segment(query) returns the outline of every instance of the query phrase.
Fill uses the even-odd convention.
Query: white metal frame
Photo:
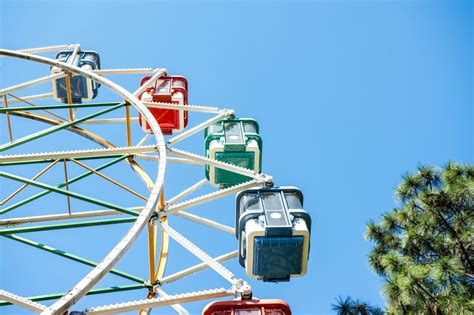
[[[158,161],[158,174],[147,203],[135,222],[131,228],[127,233],[102,261],[80,281],[65,295],[52,305],[42,312],[42,314],[60,314],[66,311],[77,301],[83,296],[102,278],[108,273],[124,254],[137,238],[142,229],[146,226],[155,208],[163,187],[166,165],[166,149],[164,139],[158,124],[149,111],[141,102],[137,97],[115,83],[94,73],[81,69],[81,68],[48,58],[27,53],[3,49],[0,49],[0,56],[4,56],[24,59],[47,64],[53,67],[58,67],[74,74],[80,75],[95,81],[109,88],[122,97],[146,117],[150,126],[153,131],[155,140],[157,144],[160,157]],[[151,77],[155,78],[160,72]]]
[[[106,69],[89,71],[51,59],[23,52],[0,49],[0,56],[5,56],[28,59],[62,69],[56,76],[65,75],[64,71],[83,76],[109,88],[137,109],[151,127],[153,135],[146,135],[136,146],[86,150],[24,154],[6,156],[0,154],[0,162],[30,161],[48,158],[53,159],[74,158],[90,156],[101,156],[115,154],[130,154],[137,158],[158,162],[158,172],[155,182],[150,188],[151,194],[145,206],[130,208],[141,211],[138,219],[124,237],[95,269],[80,281],[65,295],[50,307],[38,309],[43,314],[60,314],[66,311],[92,288],[118,261],[135,240],[155,212],[158,198],[162,191],[165,171],[167,162],[199,165],[209,165],[250,177],[251,181],[182,201],[186,197],[194,193],[209,182],[205,179],[200,180],[167,201],[163,210],[157,213],[159,218],[173,214],[184,219],[230,234],[236,233],[233,228],[209,219],[183,211],[190,208],[253,187],[273,184],[271,176],[206,157],[174,148],[176,144],[194,135],[220,120],[234,116],[234,110],[198,105],[187,105],[153,102],[142,102],[136,98],[159,78],[167,74],[166,69],[143,68],[123,69]],[[236,296],[244,290],[249,290],[248,286],[242,279],[238,279],[221,263],[238,256],[238,250],[213,258],[167,224],[163,224],[161,220],[154,219],[153,223],[204,262],[159,279],[161,285],[173,282],[210,267],[232,284],[232,289],[219,289],[187,293],[179,295],[168,295],[159,287],[155,287],[155,292],[161,295],[157,298],[92,308],[86,310],[86,314],[107,314],[170,305],[182,315],[187,312],[178,304],[226,296]],[[146,107],[182,110],[214,114],[215,116],[173,137],[165,142],[158,124]],[[16,218],[0,220],[0,226],[78,218],[117,215],[122,213],[114,210],[97,210],[61,215],[52,215]],[[101,75],[137,74],[152,73],[152,77],[132,94]],[[57,78],[49,76],[20,84],[0,91],[1,95]],[[78,49],[79,45],[60,45],[24,50],[31,53],[35,53],[74,48]],[[121,118],[85,120],[82,124],[104,124],[125,123],[127,119]],[[51,97],[50,93],[22,97],[29,100]],[[143,145],[152,136],[157,145]],[[137,121],[138,117],[132,117],[130,121]],[[167,158],[167,152],[175,156]]]

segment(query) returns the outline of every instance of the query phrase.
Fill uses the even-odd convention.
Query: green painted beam
[[[0,211],[0,216],[15,209],[26,204],[31,202],[52,192],[52,191],[48,190],[44,191],[27,198],[12,205]],[[95,171],[99,171],[104,169],[117,163],[129,157],[130,156],[122,156],[118,158],[108,162],[94,169]],[[89,171],[70,179],[68,182],[69,185],[82,179],[95,173],[91,171]],[[67,186],[65,181],[54,187],[61,188]]]
[[[43,159],[39,160],[20,161],[14,162],[6,162],[4,163],[0,162],[0,166],[10,166],[21,165],[34,164],[47,163],[51,163],[55,161],[57,159]],[[88,156],[75,158],[75,160],[90,160],[101,159],[114,158],[121,157],[124,155],[122,154],[113,154],[111,155],[92,156]]]
[[[117,286],[104,288],[94,289],[88,292],[86,295],[93,295],[111,293],[125,291],[141,289],[146,288],[146,286],[142,284],[143,285],[131,285]],[[53,300],[61,298],[61,297],[68,292],[63,292],[65,293],[60,293],[45,295],[31,296],[26,298],[36,302],[49,300]],[[12,305],[12,303],[5,301],[0,301],[0,306]]]
[[[12,142],[4,144],[5,145],[0,145],[0,152],[2,152],[9,149],[45,136],[61,130],[65,129],[82,122],[96,117],[107,113],[124,106],[126,104],[122,102],[117,105],[108,108],[95,113],[84,116],[84,117],[69,121],[63,123],[40,131],[24,137],[17,139]]]
[[[80,200],[88,202],[111,209],[115,210],[131,215],[135,216],[139,216],[140,213],[136,211],[108,202],[77,193],[50,185],[35,181],[19,176],[4,172],[0,172],[0,177],[4,177],[16,181],[21,182],[47,190],[48,190],[64,195]]]
[[[78,222],[74,222],[55,224],[46,225],[32,226],[17,228],[8,228],[0,229],[0,235],[4,235],[26,233],[37,232],[54,230],[58,230],[76,228],[88,227],[97,226],[118,224],[134,222],[136,219],[136,217],[128,218],[120,218],[99,220]]]
[[[122,103],[118,102],[109,102],[107,103],[99,103],[79,104],[75,104],[67,105],[69,104],[55,105],[48,105],[34,106],[10,107],[6,108],[4,107],[0,107],[0,113],[12,112],[19,111],[26,111],[47,110],[75,108],[82,108],[101,107],[112,106],[117,105]]]
[[[99,264],[91,260],[86,259],[76,255],[68,253],[58,249],[39,243],[35,241],[31,240],[16,235],[10,234],[12,235],[3,235],[3,236],[22,243],[54,254],[89,266],[95,267]],[[134,281],[138,283],[142,284],[147,280],[113,268],[110,272],[111,273],[126,279]]]

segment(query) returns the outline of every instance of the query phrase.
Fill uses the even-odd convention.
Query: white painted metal
[[[26,82],[20,83],[16,85],[8,87],[4,89],[0,90],[0,96],[7,94],[9,94],[13,92],[39,84],[51,81],[65,76],[65,73],[58,73],[56,74],[50,75],[31,80]]]
[[[62,62],[48,58],[25,53],[2,49],[0,49],[0,55],[24,59],[59,67],[72,73],[80,75],[95,81],[109,88],[122,97],[139,111],[143,115],[145,116],[153,131],[158,147],[159,154],[161,158],[158,161],[158,170],[157,177],[146,205],[131,228],[126,234],[101,262],[59,300],[45,310],[42,314],[61,314],[65,312],[76,302],[83,296],[102,278],[108,273],[124,254],[136,239],[141,231],[147,224],[157,204],[158,199],[163,187],[166,165],[166,148],[163,136],[160,127],[146,107],[141,102],[138,98],[130,93],[125,89],[113,82],[98,75],[75,66],[66,64]]]
[[[253,178],[259,178],[264,174],[259,174],[258,172],[228,163],[209,158],[205,157],[192,153],[177,149],[168,148],[168,152],[174,155],[199,162],[205,164],[213,166],[236,173],[247,176]]]
[[[72,64],[80,49],[80,45],[78,44],[76,44],[73,49],[73,51],[67,63],[68,64]]]
[[[76,46],[80,44],[65,44],[63,45],[46,46],[44,47],[33,48],[17,50],[15,51],[20,52],[29,53],[31,54],[49,52],[54,51],[58,51],[68,49],[74,48],[72,47]]]
[[[104,119],[93,119],[82,122],[80,124],[88,125],[93,124],[119,124],[126,123],[126,118],[106,118]],[[138,122],[138,117],[131,117],[130,120],[130,122]]]
[[[146,308],[151,308],[172,305],[177,304],[217,298],[228,296],[235,296],[236,292],[232,290],[227,290],[223,288],[219,288],[217,289],[200,291],[175,295],[170,295],[166,297],[162,297],[129,302],[95,307],[85,310],[85,314],[114,314]]]
[[[182,212],[175,212],[175,215],[184,219],[188,220],[205,225],[220,231],[234,235],[235,234],[235,230],[234,228],[224,224],[211,220],[192,214],[188,212],[180,211]]]
[[[235,229],[229,226],[219,223],[215,221],[198,216],[187,212],[182,211],[180,212],[176,212],[175,215],[194,222],[205,225],[210,227],[224,232],[233,235],[235,234]]]
[[[51,93],[42,93],[44,94],[39,94],[27,96],[22,96],[21,99],[22,99],[29,102],[30,101],[41,99],[50,98],[52,98],[53,94]],[[21,100],[14,98],[8,98],[7,101],[9,105],[12,104],[20,102],[22,102]],[[0,98],[0,103],[4,104],[3,98]]]
[[[143,104],[149,108],[171,109],[180,110],[184,110],[196,112],[209,113],[213,113],[218,114],[227,110],[228,109],[221,109],[217,107],[204,106],[200,105],[183,105],[170,103],[160,102],[143,101]]]
[[[168,147],[170,147],[183,140],[193,135],[206,128],[214,123],[219,121],[234,114],[233,111],[229,110],[225,110],[216,116],[191,128],[174,137],[167,142]]]
[[[47,58],[0,49],[0,56],[4,55],[28,59],[58,67],[69,72],[81,75],[112,89],[138,110],[146,119],[151,128],[158,146],[142,146],[148,139],[150,135],[146,135],[135,147],[109,149],[53,152],[24,155],[16,155],[15,157],[40,159],[40,155],[52,158],[91,156],[91,152],[96,156],[114,154],[110,151],[123,152],[118,154],[133,154],[137,158],[148,160],[155,160],[159,162],[157,179],[151,190],[151,195],[145,207],[137,207],[143,210],[133,227],[127,234],[97,267],[71,289],[68,293],[41,314],[61,314],[84,295],[107,273],[126,251],[146,224],[156,206],[162,187],[166,162],[214,166],[254,178],[248,182],[197,197],[180,203],[175,203],[208,183],[205,178],[169,200],[164,211],[160,212],[160,216],[174,214],[190,220],[234,235],[234,228],[192,214],[179,211],[259,185],[263,185],[273,181],[271,177],[257,172],[176,149],[168,148],[169,152],[180,157],[166,158],[166,146],[158,124],[146,107],[185,110],[206,113],[217,113],[218,115],[170,139],[167,143],[169,147],[193,135],[218,121],[235,114],[232,110],[194,105],[182,105],[152,102],[140,102],[136,97],[155,81],[166,74],[166,69],[111,69],[88,71]],[[163,230],[189,251],[204,262],[160,279],[160,284],[169,283],[210,267],[233,285],[233,290],[220,289],[169,296],[159,288],[155,288],[161,297],[156,299],[152,299],[93,308],[86,310],[86,314],[109,314],[133,310],[156,307],[232,295],[236,294],[245,282],[238,279],[220,263],[239,256],[237,250],[215,258],[211,257],[168,225],[154,220],[155,224],[161,226]],[[121,214],[113,210],[99,210],[63,215],[57,215],[17,218],[0,220],[0,226],[5,225],[57,220],[84,217]],[[114,83],[98,76],[110,74],[139,74],[141,73],[156,73],[147,82],[132,94]],[[125,123],[125,118],[112,118],[110,119],[95,119],[83,124],[116,123]],[[159,156],[146,155],[142,153],[159,151]],[[174,306],[182,314],[189,314],[179,306]],[[7,159],[15,156],[0,156],[0,163]],[[81,156],[72,156],[74,151]],[[131,118],[135,122],[139,118]]]
[[[11,303],[19,306],[36,313],[39,313],[46,309],[46,306],[30,300],[24,297],[19,296],[10,292],[4,290],[0,290],[0,298],[1,298]]]
[[[154,224],[158,224],[168,235],[178,242],[178,243],[204,262],[215,271],[234,286],[241,281],[235,278],[232,272],[215,260],[201,249],[186,238],[167,224],[163,224],[160,220],[154,220]]]
[[[190,315],[190,313],[183,307],[179,304],[174,304],[170,306],[180,315]],[[159,288],[156,289],[156,290],[160,296],[165,298],[168,297],[168,298],[170,297],[163,289]]]
[[[150,138],[151,136],[150,134],[146,134],[137,144],[136,146],[141,146],[145,144]]]
[[[92,70],[92,73],[93,72],[100,75],[109,75],[128,74],[145,74],[156,73],[160,71],[162,71],[162,69],[147,68],[123,68],[119,69],[102,69]]]
[[[204,165],[204,164],[199,162],[187,159],[171,157],[167,157],[167,162],[172,163],[181,164],[200,165]],[[159,156],[155,156],[142,154],[136,154],[135,157],[143,160],[151,161],[155,160],[159,160]]]
[[[136,90],[133,94],[136,97],[140,95],[142,93],[151,85],[158,79],[163,76],[166,76],[167,72],[167,70],[165,69],[159,69],[152,77]],[[155,121],[156,123],[156,121],[153,117],[153,121]]]
[[[170,199],[165,203],[169,204],[173,204],[187,196],[192,193],[196,191],[208,183],[207,179],[202,179],[188,188],[178,194]]]
[[[160,212],[159,215],[167,215],[175,213],[198,205],[206,202],[227,196],[227,195],[236,193],[249,188],[265,184],[266,180],[264,177],[260,180],[253,180],[237,185],[227,188],[223,189],[188,200],[176,204],[170,205],[165,207],[165,211]]]
[[[1,219],[0,226],[8,226],[24,224],[28,223],[32,223],[52,221],[69,220],[81,218],[86,218],[107,216],[116,215],[123,215],[123,213],[115,210],[95,210],[91,211],[74,212],[70,214],[59,214],[47,215],[24,217]],[[141,211],[144,207],[129,207],[128,209],[136,211]]]
[[[157,152],[157,145],[147,145],[145,146],[119,147],[103,149],[90,149],[82,150],[60,151],[55,152],[33,153],[28,154],[6,155],[0,155],[0,163],[17,162],[23,162],[40,160],[47,159],[65,159],[70,158],[93,157],[97,157],[111,155],[124,155],[129,154],[144,153]]]
[[[181,279],[185,277],[206,269],[210,267],[204,262],[185,269],[170,275],[166,276],[161,279],[160,278],[160,283],[163,284],[170,283]],[[215,258],[213,259],[216,261],[220,263],[222,263],[229,260],[237,257],[238,255],[238,250],[233,251]]]

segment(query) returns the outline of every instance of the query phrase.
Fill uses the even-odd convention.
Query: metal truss
[[[15,304],[26,309],[36,313],[40,313],[46,309],[46,306],[43,305],[32,301],[28,299],[4,290],[0,290],[0,298],[2,298],[7,301],[13,304]]]
[[[26,59],[61,68],[63,72],[22,83],[1,90],[0,114],[22,117],[46,123],[53,126],[27,136],[0,145],[0,153],[63,130],[79,134],[103,147],[91,149],[0,155],[0,167],[41,163],[51,163],[32,179],[2,171],[0,176],[24,184],[0,205],[9,201],[29,185],[43,189],[43,191],[1,209],[0,215],[10,212],[50,193],[62,194],[68,198],[68,213],[0,219],[0,236],[4,237],[94,268],[68,292],[24,298],[0,291],[0,306],[12,303],[42,314],[63,314],[85,295],[100,294],[131,290],[148,289],[147,299],[85,309],[82,314],[110,314],[135,310],[140,310],[140,314],[148,314],[153,307],[171,306],[180,314],[190,314],[179,304],[227,296],[235,296],[249,288],[242,279],[238,279],[222,263],[238,256],[238,251],[233,251],[214,258],[166,223],[168,216],[172,215],[233,235],[234,228],[184,210],[257,186],[273,185],[272,176],[175,148],[175,145],[193,136],[215,123],[235,115],[233,110],[213,106],[183,105],[159,102],[141,102],[137,97],[156,81],[167,74],[167,70],[162,68],[106,69],[87,71],[75,66],[32,54],[70,49],[76,54],[80,48],[78,44],[43,47],[18,51],[0,49],[0,55]],[[131,223],[130,229],[102,261],[96,262],[23,237],[17,234],[26,233],[109,225]],[[10,94],[16,91],[64,77],[68,80],[72,74],[86,77],[109,88],[124,100],[120,102],[81,104],[72,104],[68,96],[68,104],[34,105],[30,101],[52,97],[51,93],[18,97]],[[184,200],[207,184],[207,179],[200,180],[166,201],[163,192],[164,175],[167,162],[201,166],[208,165],[249,177],[247,182]],[[70,191],[70,185],[91,175],[96,175],[146,201],[145,206],[125,207]],[[214,116],[172,137],[166,143],[155,119],[146,108],[156,108],[214,114]],[[145,227],[148,226],[150,276],[149,280],[113,268]],[[231,284],[231,290],[223,288],[171,295],[162,290],[162,286],[185,278],[209,267]],[[147,186],[150,196],[144,196],[99,172],[120,162],[127,162]],[[201,263],[169,275],[164,275],[170,236],[188,251],[200,259]],[[97,124],[125,124],[127,146],[118,147],[82,127]],[[132,93],[103,77],[109,75],[131,75],[151,73],[150,79]],[[137,117],[130,117],[131,105],[144,116],[153,131],[136,144],[132,145],[130,123],[138,121]],[[64,164],[65,180],[55,185],[40,182],[38,178],[60,161]],[[92,289],[98,283],[108,272],[136,283],[115,287]],[[69,198],[75,198],[107,208],[102,210],[74,212],[70,210]],[[155,161],[158,171],[154,182],[136,160]],[[71,178],[67,177],[66,164],[74,163],[88,171]],[[98,111],[78,118],[71,114],[73,109],[89,108],[106,107]],[[124,107],[126,117],[106,118],[96,118]],[[91,167],[81,162],[96,159],[113,159],[97,167]],[[56,115],[52,111],[69,109],[69,119]],[[34,301],[58,300],[48,308]],[[158,226],[161,232],[161,251],[157,251],[157,234]],[[16,226],[39,222],[53,222],[46,225]],[[29,106],[7,106],[19,102],[25,103]],[[116,215],[124,216],[119,218],[96,219]],[[38,115],[36,111],[43,111],[52,116]],[[144,144],[151,138],[155,144],[149,145]],[[77,219],[91,219],[86,221],[77,221]]]

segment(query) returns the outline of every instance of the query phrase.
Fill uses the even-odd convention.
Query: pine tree
[[[374,271],[385,279],[383,293],[388,302],[386,312],[390,314],[474,314],[474,166],[450,163],[442,169],[430,167],[419,167],[417,173],[405,176],[403,181],[395,191],[401,206],[384,214],[380,223],[369,222],[365,237],[376,244],[369,254],[369,262]]]
[[[358,299],[355,300],[350,297],[346,297],[345,299],[338,297],[336,300],[336,304],[332,304],[332,309],[339,315],[381,315],[385,313],[378,307],[373,306],[366,302],[361,301]]]

